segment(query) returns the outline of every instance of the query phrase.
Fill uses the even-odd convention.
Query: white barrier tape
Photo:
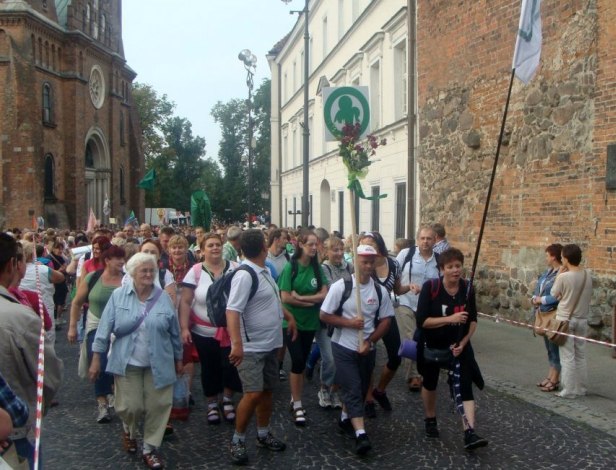
[[[502,321],[518,326],[533,330],[534,329],[534,325],[505,318],[503,318],[498,315],[489,315],[484,313],[478,312],[478,315],[484,317],[491,319],[496,323]],[[543,328],[544,331],[554,333],[558,333],[561,335],[584,340],[585,341],[591,343],[605,346],[613,348],[616,348],[616,344],[597,340],[581,336],[574,335],[569,333],[556,332],[556,331]]]
[[[38,294],[38,306],[41,322],[41,330],[39,338],[38,361],[37,384],[36,414],[35,431],[34,470],[38,470],[39,466],[39,455],[41,431],[42,426],[43,402],[44,378],[44,352],[45,330],[45,320],[39,272],[39,268],[36,264],[36,283]]]

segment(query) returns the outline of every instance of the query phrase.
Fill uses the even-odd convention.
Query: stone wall
[[[616,300],[615,265],[610,258],[616,244],[616,220],[611,209],[616,194],[605,189],[606,145],[616,139],[616,100],[610,97],[616,73],[613,33],[606,35],[616,15],[616,3],[598,0],[546,0],[542,1],[543,43],[541,66],[528,86],[515,79],[478,265],[477,280],[478,300],[482,311],[519,320],[527,320],[534,281],[545,268],[544,248],[551,243],[577,243],[583,248],[585,265],[593,271],[594,290],[590,321],[593,337],[611,337],[612,314]],[[467,254],[467,268],[472,265],[506,100],[519,15],[520,1],[504,0],[450,2],[418,0],[419,137],[420,141],[418,160],[420,170],[421,218],[423,222],[440,221],[447,227],[449,241]],[[603,137],[600,145],[595,140],[597,131]]]

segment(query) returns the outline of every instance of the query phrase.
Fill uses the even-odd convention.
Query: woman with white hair
[[[108,360],[106,371],[115,375],[115,410],[123,422],[123,446],[128,453],[137,453],[136,439],[137,425],[143,416],[143,459],[148,468],[155,469],[164,468],[156,449],[161,445],[172,406],[173,385],[182,369],[182,348],[177,317],[172,300],[163,290],[154,285],[154,278],[159,274],[155,256],[145,253],[137,253],[126,263],[126,269],[133,279],[132,283],[122,286],[114,291],[103,312],[92,348],[93,356],[89,372],[90,380],[95,380],[100,372],[100,355],[106,352],[112,332],[115,338]]]

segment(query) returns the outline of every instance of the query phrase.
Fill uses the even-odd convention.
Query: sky
[[[166,94],[170,100],[176,103],[175,115],[187,118],[192,124],[193,134],[206,138],[206,156],[217,158],[220,130],[209,113],[217,101],[225,102],[234,98],[247,98],[246,72],[243,64],[238,58],[239,51],[249,49],[258,57],[254,83],[256,90],[263,80],[270,77],[270,71],[266,56],[267,52],[292,29],[297,19],[297,15],[290,15],[290,10],[301,10],[304,5],[304,0],[293,0],[287,5],[281,0],[122,0],[123,41],[125,55],[128,65],[139,74],[135,81],[149,84],[160,94]]]

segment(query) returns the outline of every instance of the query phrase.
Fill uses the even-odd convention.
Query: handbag
[[[579,291],[573,307],[571,310],[567,320],[558,320],[555,318],[551,320],[548,327],[552,331],[547,331],[546,336],[551,342],[559,346],[563,346],[567,340],[568,336],[566,335],[569,330],[569,323],[573,313],[577,307],[586,283],[587,273],[584,269],[584,275],[581,289]]]
[[[538,307],[535,312],[534,330],[533,330],[536,335],[542,336],[546,336],[546,331],[549,327],[550,321],[555,318],[556,314],[556,309],[551,310],[546,312],[542,312]]]
[[[453,355],[451,349],[446,349],[430,348],[424,345],[423,357],[426,362],[441,365],[447,365],[453,360]]]

